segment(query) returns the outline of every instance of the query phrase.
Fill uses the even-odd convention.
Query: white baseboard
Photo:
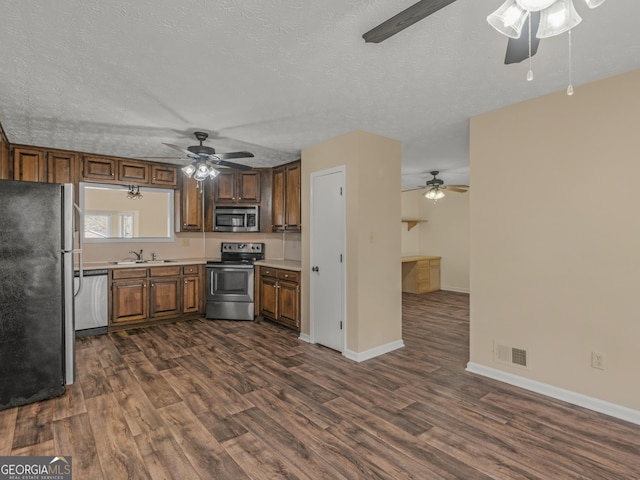
[[[307,343],[311,343],[311,339],[309,335],[310,334],[308,334],[301,332],[299,336],[299,339]]]
[[[453,286],[441,286],[441,290],[455,292],[460,293],[464,293],[469,294],[471,289],[467,288],[461,288]]]
[[[352,350],[346,349],[343,353],[344,356],[349,359],[357,362],[361,362],[392,351],[400,348],[404,347],[404,343],[402,339],[383,345],[361,352],[356,352]]]
[[[493,379],[528,390],[576,405],[626,421],[640,425],[640,411],[632,409],[578,393],[560,388],[499,370],[481,365],[470,361],[467,365],[466,371]]]

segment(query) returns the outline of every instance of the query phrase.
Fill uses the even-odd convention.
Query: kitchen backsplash
[[[158,259],[215,258],[220,256],[220,246],[222,242],[264,242],[267,259],[284,259],[300,261],[301,257],[301,233],[177,233],[172,242],[157,242],[83,243],[83,259],[85,263],[122,260],[135,257],[129,252],[143,250],[145,258],[150,259],[152,252],[156,253]]]

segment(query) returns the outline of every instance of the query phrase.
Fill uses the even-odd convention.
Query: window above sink
[[[129,186],[100,184],[94,183],[80,182],[80,207],[83,212],[81,222],[82,241],[87,243],[122,242],[172,242],[174,235],[173,215],[174,207],[174,190],[159,188],[135,187],[141,194],[139,198],[131,199]]]

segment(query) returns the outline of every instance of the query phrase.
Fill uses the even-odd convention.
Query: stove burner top
[[[257,260],[265,259],[264,248],[264,243],[246,243],[224,242],[221,245],[221,260],[217,261],[208,261],[207,264],[251,265]]]

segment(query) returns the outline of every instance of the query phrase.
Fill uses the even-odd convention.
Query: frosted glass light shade
[[[539,38],[547,38],[561,34],[577,26],[582,20],[576,10],[571,0],[557,0],[553,5],[542,11],[538,31],[536,36]]]
[[[539,11],[544,9],[548,7],[553,4],[557,0],[516,0],[517,3],[522,9],[530,11]]]
[[[606,0],[585,0],[586,3],[589,8],[595,8],[601,5]]]
[[[517,0],[507,0],[504,4],[491,14],[487,18],[488,23],[495,29],[502,34],[512,38],[519,38],[521,34],[522,28],[527,18],[529,13],[518,5]]]
[[[220,172],[214,168],[212,167],[211,167],[209,172],[209,176],[212,180],[213,179],[218,176]]]
[[[190,178],[196,170],[195,166],[191,164],[181,168],[181,169],[185,176],[189,177]]]

